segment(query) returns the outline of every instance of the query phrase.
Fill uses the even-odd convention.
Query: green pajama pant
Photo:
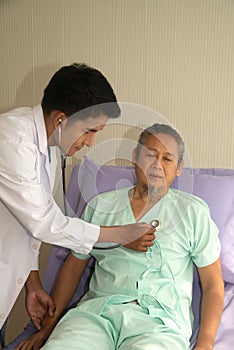
[[[70,310],[62,319],[59,323],[43,348],[43,350],[73,350],[129,350],[184,350],[189,349],[189,342],[185,339],[184,332],[172,330],[167,327],[158,319],[148,315],[147,310],[133,303],[117,305],[110,305],[105,308],[101,315],[94,314],[79,310],[78,308]]]

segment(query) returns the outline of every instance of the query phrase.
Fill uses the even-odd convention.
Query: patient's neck
[[[129,198],[131,207],[136,221],[138,221],[157,203],[161,198],[165,196],[165,188],[162,188],[158,187],[158,188],[146,186],[136,186],[136,187],[130,190],[129,193]]]
[[[146,203],[151,203],[155,204],[163,197],[164,197],[167,192],[166,188],[163,186],[155,187],[148,185],[136,185],[136,187],[132,189],[132,191],[131,193],[133,198],[137,199]]]

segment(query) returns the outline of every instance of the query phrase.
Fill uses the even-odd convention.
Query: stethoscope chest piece
[[[155,219],[151,221],[150,224],[153,228],[155,228],[156,231],[159,231],[161,228],[161,222],[159,220]]]

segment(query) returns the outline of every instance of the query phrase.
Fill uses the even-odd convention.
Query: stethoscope
[[[67,215],[66,194],[66,155],[63,150],[62,146],[61,137],[61,128],[62,118],[57,121],[59,122],[58,133],[58,145],[60,152],[61,163],[62,179],[63,196],[64,208],[64,214]],[[118,244],[111,242],[106,242],[102,243],[97,243],[93,248],[93,249],[102,250],[108,250],[118,248],[122,246],[122,245],[118,243]],[[153,219],[150,223],[151,227],[155,228],[155,231],[159,231],[161,228],[161,224],[160,220],[156,219]]]
[[[97,243],[93,248],[93,249],[98,250],[108,250],[118,248],[122,246],[121,244],[117,244],[112,242],[106,242],[104,243]],[[156,230],[154,231],[159,231],[161,228],[161,224],[160,220],[157,219],[153,219],[150,223],[151,227],[152,227]],[[108,247],[107,245],[108,243]]]

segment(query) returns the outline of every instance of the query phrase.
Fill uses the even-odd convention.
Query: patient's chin
[[[154,197],[156,198],[164,196],[166,192],[166,186],[159,186],[155,187],[155,186],[148,185],[147,190],[149,196],[153,198]]]

